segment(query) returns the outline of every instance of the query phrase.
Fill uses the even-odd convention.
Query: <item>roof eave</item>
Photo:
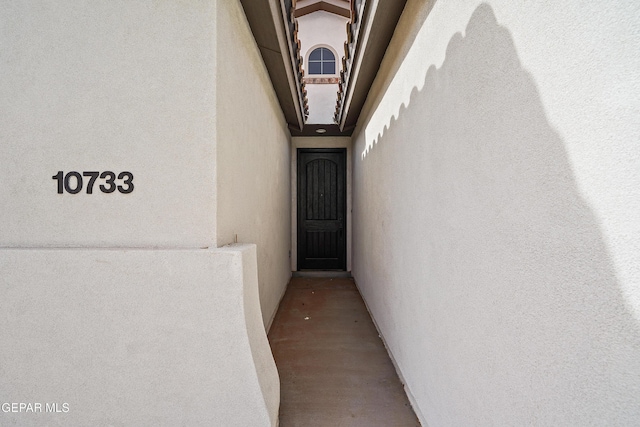
[[[293,20],[293,8],[291,0],[270,1],[266,0],[241,0],[247,19],[259,49],[286,120],[290,127],[302,129],[305,120],[306,100],[304,94],[301,65],[295,31],[295,24]]]
[[[361,6],[354,11],[354,22],[350,28],[351,33],[345,47],[345,59],[346,69],[342,77],[336,115],[336,120],[342,131],[353,129],[356,125],[366,99],[406,3],[406,0],[371,0],[359,2]]]

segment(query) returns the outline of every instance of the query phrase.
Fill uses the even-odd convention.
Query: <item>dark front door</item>
[[[298,270],[346,270],[346,149],[298,149],[297,170],[298,177],[297,186],[297,195],[298,205],[297,210]]]

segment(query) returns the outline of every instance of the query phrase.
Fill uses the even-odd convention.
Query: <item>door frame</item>
[[[342,215],[338,212],[338,216],[342,216],[343,225],[343,235],[341,247],[339,249],[341,254],[338,259],[343,266],[342,268],[332,269],[332,271],[347,271],[347,150],[343,147],[338,147],[334,148],[296,148],[296,156],[298,160],[297,164],[300,165],[300,158],[305,154],[340,154],[343,162],[338,167],[342,168],[343,184],[342,204],[343,208]],[[298,237],[300,235],[302,228],[300,221],[301,214],[303,209],[296,196],[297,222]],[[300,267],[302,262],[300,250],[298,246],[297,257],[297,263],[298,271],[302,271]],[[297,180],[297,194],[299,194],[301,176],[298,173]],[[301,241],[298,239],[298,243]]]
[[[290,259],[291,263],[291,271],[295,272],[299,270],[298,266],[297,239],[298,226],[297,221],[297,148],[346,148],[346,179],[347,183],[346,194],[346,271],[351,272],[352,252],[351,254],[352,242],[352,157],[351,137],[342,137],[324,136],[322,137],[292,137],[291,171],[291,255]]]

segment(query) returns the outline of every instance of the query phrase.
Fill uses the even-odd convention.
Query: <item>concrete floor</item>
[[[297,278],[292,278],[275,318],[269,334],[269,339],[280,376],[281,386],[280,427],[290,427],[387,426],[391,427],[420,426],[383,344],[352,279],[340,278]]]

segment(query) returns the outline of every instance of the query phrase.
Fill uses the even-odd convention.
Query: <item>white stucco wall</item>
[[[469,425],[637,425],[640,419],[640,263],[640,156],[639,37],[640,7],[634,0],[600,3],[509,0],[473,0],[426,2],[409,0],[354,134],[354,241],[353,274],[400,371],[422,422],[430,427]]]
[[[13,1],[0,4],[0,48],[2,52],[0,88],[0,214],[0,246],[95,247],[207,247],[215,245],[215,142],[215,2],[198,2],[185,6],[175,2],[153,5],[145,2],[97,1],[90,4],[76,1],[60,1],[46,8],[41,2]],[[97,184],[93,194],[57,194],[53,174],[71,171],[130,171],[134,176],[134,191],[129,194],[99,192]]]
[[[260,294],[265,325],[269,326],[291,275],[289,256],[290,246],[290,202],[289,167],[291,151],[289,131],[264,65],[239,2],[220,2],[218,10],[217,89],[217,201],[217,245],[223,245],[236,241],[257,244]]]
[[[4,249],[0,257],[0,286],[3,296],[0,300],[0,337],[2,344],[0,355],[0,425],[39,426],[155,425],[160,426],[276,426],[279,398],[279,380],[260,315],[254,245],[240,245],[212,250],[87,250],[75,249],[53,250]],[[31,412],[20,408],[19,403],[31,404]],[[18,403],[16,413],[6,404]],[[46,404],[56,408],[48,412]]]
[[[306,85],[309,108],[309,115],[307,118],[306,123],[311,124],[333,124],[337,98],[338,84],[324,83],[319,84],[307,83]]]
[[[301,51],[303,58],[303,67],[306,77],[338,77],[342,66],[342,58],[344,54],[344,43],[346,39],[346,24],[349,20],[342,16],[323,11],[318,11],[297,18],[298,22],[298,35],[301,45]],[[318,84],[306,83],[308,95],[309,109],[309,115],[306,122],[310,124],[332,124],[336,106],[338,84]],[[309,54],[317,47],[329,47],[336,56],[336,73],[332,75],[309,75],[307,66]]]
[[[307,70],[308,57],[310,52],[315,48],[321,46],[327,46],[333,49],[336,54],[337,68],[335,76],[338,76],[341,68],[341,61],[344,54],[344,43],[346,40],[346,24],[350,19],[325,11],[317,11],[297,18],[298,24],[298,36],[301,46],[301,51],[303,58],[303,69]]]
[[[259,61],[238,1],[213,2],[65,1],[50,3],[21,1],[0,4],[0,190],[0,402],[0,425],[276,425],[279,400],[277,371],[266,340],[265,327],[285,287],[289,272],[289,149],[283,119]],[[103,194],[97,181],[92,194],[57,194],[56,181],[51,178],[58,171],[131,171],[134,192]],[[239,113],[248,95],[220,86],[245,84],[229,77],[233,65],[248,65],[240,73],[249,80],[247,90],[258,86],[250,103],[268,111],[256,123],[270,128],[235,134],[232,126],[251,128],[252,118]],[[252,212],[252,228],[233,228],[239,241],[257,243],[258,247],[215,248],[230,243],[227,216],[249,218],[245,209],[266,209]],[[240,201],[264,191],[274,199],[271,205],[234,204],[232,189]],[[5,403],[42,403],[40,414],[6,411]],[[250,146],[256,152],[247,160],[228,149],[230,143]],[[219,178],[217,148],[229,177]],[[61,413],[46,413],[45,403],[58,403]],[[248,178],[234,187],[235,169]],[[250,163],[263,153],[264,169]],[[261,301],[268,310],[263,320]]]

